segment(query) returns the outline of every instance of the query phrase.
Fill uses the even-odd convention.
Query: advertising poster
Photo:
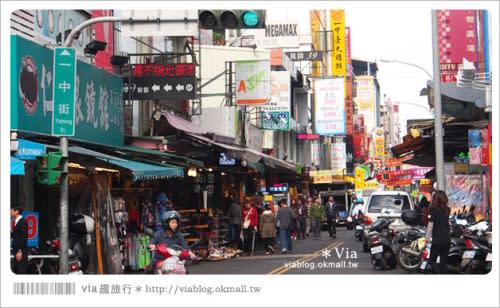
[[[477,10],[439,10],[437,14],[438,24],[439,56],[441,76],[441,82],[446,83],[457,82],[456,75],[463,62],[463,58],[470,62],[476,62],[478,53],[477,46],[477,22],[476,18],[477,14]]]
[[[345,116],[344,87],[344,78],[333,78],[329,79],[318,79],[315,81],[314,88],[315,97],[314,102],[314,128],[316,134],[323,135],[341,135],[345,134]]]
[[[277,130],[289,130],[290,126],[290,105],[291,101],[290,80],[290,73],[287,71],[271,71],[271,99],[267,104],[261,107],[261,111],[262,129]]]

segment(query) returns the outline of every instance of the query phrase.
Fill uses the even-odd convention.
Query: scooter
[[[384,270],[390,268],[394,268],[397,264],[396,256],[392,248],[392,240],[394,235],[394,231],[389,229],[389,225],[394,221],[394,219],[380,218],[371,225],[368,240],[370,244],[371,260],[372,264],[376,267],[378,266]]]
[[[186,260],[190,258],[189,255],[189,250],[184,248],[179,245],[175,245],[170,247],[165,244],[159,244],[155,246],[154,253],[158,254],[166,259],[157,261],[155,265],[155,274],[164,275],[178,275],[187,274],[186,270],[185,265]]]

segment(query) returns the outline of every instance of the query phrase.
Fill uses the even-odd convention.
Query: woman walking
[[[263,213],[260,215],[259,224],[259,228],[260,232],[266,252],[265,251],[266,255],[270,254],[275,252],[273,247],[276,236],[276,219],[273,213],[270,209],[268,204],[265,204],[263,209],[264,209]]]
[[[434,272],[438,274],[447,274],[447,262],[451,239],[449,231],[449,221],[450,209],[448,206],[448,199],[445,192],[441,190],[437,190],[433,196],[429,211],[426,238],[427,241],[431,241],[430,263]],[[440,259],[440,263],[438,265],[437,261],[438,255]]]

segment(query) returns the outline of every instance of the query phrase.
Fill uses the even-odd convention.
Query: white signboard
[[[332,144],[332,156],[331,165],[335,175],[341,175],[343,171],[346,167],[346,146],[345,142],[337,142]]]
[[[241,106],[247,105],[252,106],[259,105],[263,105],[269,102],[271,94],[270,87],[270,60],[253,60],[251,61],[239,61],[235,62],[236,95],[236,105]]]
[[[198,36],[198,10],[120,10],[120,17],[132,18],[133,20],[146,19],[154,21],[158,19],[160,22],[145,23],[138,21],[133,23],[123,22],[121,24],[121,34],[125,36]]]
[[[256,43],[259,48],[299,48],[299,36],[298,21],[290,20],[286,21],[276,21],[270,22],[266,21],[266,29],[256,31],[255,36]]]
[[[290,115],[290,106],[291,102],[290,91],[290,73],[287,71],[271,71],[271,97],[270,102],[260,108],[263,113],[261,117],[265,118],[272,114],[276,112],[281,112]],[[285,120],[289,123],[284,123],[282,126],[289,130],[289,126],[290,117]],[[275,129],[272,127],[266,127],[264,121],[262,129]]]
[[[323,135],[342,135],[346,133],[345,117],[344,86],[344,78],[329,78],[327,79],[316,79],[314,83],[314,129],[316,134]]]

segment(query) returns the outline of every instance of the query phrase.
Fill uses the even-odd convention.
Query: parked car
[[[364,252],[369,252],[368,232],[370,225],[377,220],[379,216],[386,216],[397,218],[392,224],[396,229],[399,226],[403,227],[407,225],[400,219],[402,211],[407,210],[414,210],[415,206],[412,198],[406,191],[376,191],[372,193],[367,201],[364,214],[364,219],[363,223],[365,227],[363,231],[362,239]]]

